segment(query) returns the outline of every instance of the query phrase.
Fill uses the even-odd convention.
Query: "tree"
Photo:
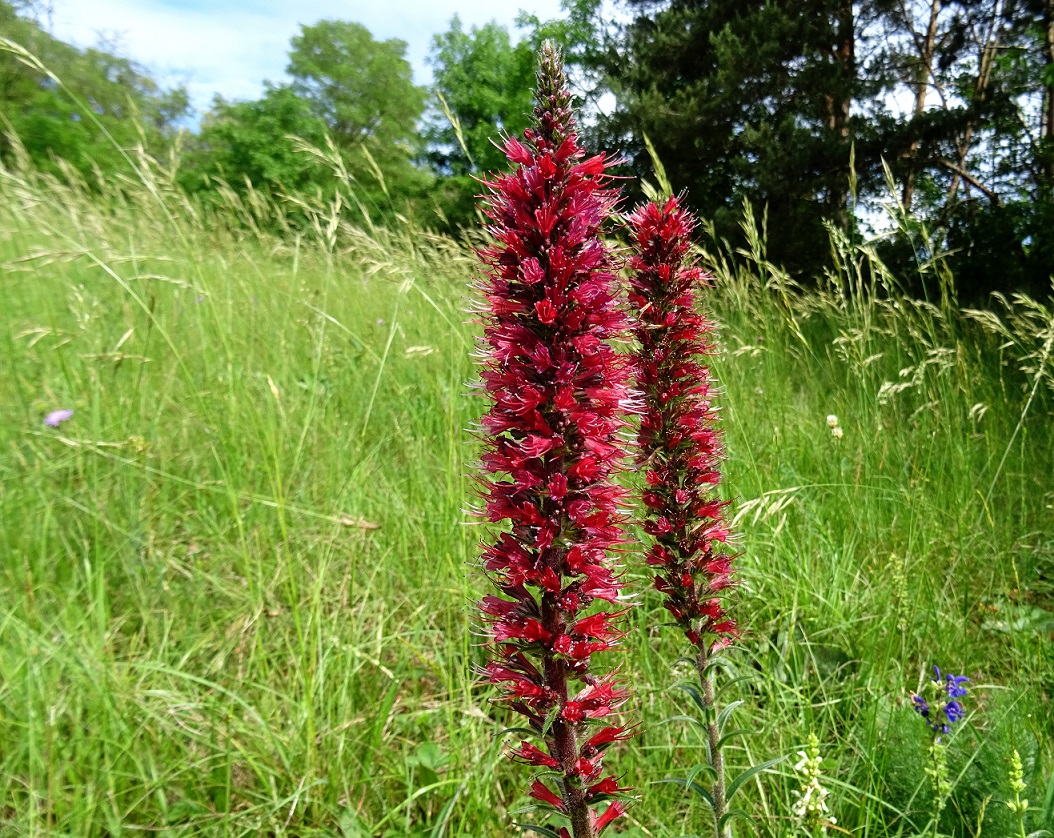
[[[424,109],[426,90],[413,84],[411,67],[405,57],[406,42],[393,38],[379,43],[362,24],[332,20],[301,27],[301,33],[292,39],[287,70],[293,80],[291,90],[309,103],[312,113],[324,122],[333,140],[346,157],[349,169],[378,204],[417,194],[427,186],[429,178],[412,163],[422,153],[418,124]]]
[[[314,113],[325,121],[339,146],[349,149],[361,144],[404,146],[409,151],[417,139],[417,123],[424,110],[425,90],[413,84],[411,67],[405,57],[406,42],[396,39],[378,42],[363,25],[349,22],[329,20],[310,26],[301,26],[301,33],[292,39],[287,71],[293,80],[292,89],[310,103]]]
[[[533,106],[532,90],[534,85],[535,51],[525,40],[513,46],[508,29],[494,22],[466,31],[456,15],[448,31],[434,37],[429,61],[434,69],[434,84],[429,104],[429,117],[424,136],[428,144],[427,158],[440,175],[433,197],[449,230],[471,223],[475,217],[475,197],[479,188],[474,176],[505,169],[505,154],[494,144],[503,134],[517,136],[527,126]]]
[[[332,174],[321,167],[314,158],[297,149],[296,137],[320,148],[325,145],[327,125],[312,112],[311,104],[295,94],[289,87],[268,85],[264,97],[255,101],[229,103],[218,96],[191,148],[180,178],[186,187],[194,191],[209,187],[210,178],[220,177],[239,190],[247,182],[257,188],[296,192],[327,187]]]
[[[835,224],[852,237],[859,226],[848,205],[850,179],[864,207],[887,198],[882,164],[889,164],[898,185],[897,197],[931,228],[936,243],[955,252],[951,260],[968,294],[976,297],[998,286],[1042,291],[1054,266],[1051,200],[1042,197],[1054,193],[1054,0],[622,0],[636,15],[613,40],[601,32],[597,55],[619,106],[599,127],[602,134],[624,146],[637,173],[647,176],[651,167],[643,138],[651,138],[675,188],[687,188],[689,201],[726,237],[736,237],[742,198],[768,210],[768,257],[795,271],[817,275],[829,253],[825,224]],[[903,254],[902,277],[915,276],[916,245],[906,237],[888,255]],[[596,11],[598,0],[574,0],[572,6],[588,15]]]
[[[33,20],[16,14],[18,10],[32,11],[36,4],[22,2],[17,7],[0,0],[0,35],[24,48],[54,75],[43,72],[33,61],[9,51],[0,51],[0,112],[35,162],[42,168],[56,170],[58,158],[66,161],[87,175],[95,165],[105,173],[128,170],[124,154],[142,142],[148,151],[157,154],[166,148],[180,121],[189,111],[189,100],[183,87],[165,91],[137,64],[103,49],[81,50],[52,37]],[[11,153],[6,137],[0,134],[0,156]]]
[[[1043,38],[1038,25],[1043,17],[1040,2],[1010,0],[876,0],[882,12],[883,47],[880,59],[900,88],[911,92],[911,108],[884,133],[884,154],[900,184],[900,202],[930,227],[938,244],[950,252],[949,260],[962,294],[977,299],[995,288],[1028,290],[1040,294],[1049,289],[1049,275],[1054,265],[1050,230],[1051,208],[1043,196],[1042,92]],[[914,243],[906,240],[898,247],[908,269],[916,258]],[[894,241],[885,255],[895,268],[898,246]]]
[[[455,175],[495,171],[506,166],[504,154],[493,142],[502,134],[517,135],[528,125],[533,106],[532,91],[534,80],[535,51],[525,40],[514,46],[507,29],[493,22],[465,31],[458,16],[454,16],[447,32],[434,37],[430,61],[434,69],[432,112],[426,137],[432,147],[431,158],[441,171]]]
[[[864,92],[856,61],[859,34],[854,4],[845,0],[711,0],[671,0],[656,11],[649,0],[629,0],[638,15],[627,28],[618,54],[608,57],[606,70],[620,105],[606,130],[624,137],[641,175],[651,167],[641,149],[644,134],[652,140],[675,188],[688,188],[689,202],[727,234],[734,232],[743,197],[769,209],[770,256],[794,267],[815,266],[818,254],[826,253],[825,217],[847,228],[850,151],[865,125],[850,112],[850,104]]]

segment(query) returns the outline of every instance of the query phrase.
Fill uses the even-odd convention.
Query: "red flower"
[[[518,761],[559,772],[558,793],[539,778],[533,782],[529,795],[569,818],[574,838],[592,838],[623,810],[612,805],[599,817],[589,804],[595,789],[621,794],[616,780],[601,776],[604,747],[627,737],[624,727],[612,726],[590,738],[589,720],[611,716],[626,698],[609,673],[597,672],[595,658],[616,646],[622,634],[615,626],[621,613],[596,609],[598,604],[615,601],[622,586],[609,555],[624,539],[618,508],[624,494],[612,480],[623,450],[616,434],[625,427],[629,366],[607,342],[628,328],[614,298],[617,263],[598,235],[618,199],[605,172],[611,162],[603,156],[586,159],[578,142],[560,58],[550,44],[542,48],[535,123],[522,140],[506,139],[504,149],[515,169],[488,182],[485,211],[493,244],[480,252],[487,269],[482,284],[482,382],[491,403],[482,421],[482,491],[486,519],[506,527],[483,551],[483,567],[501,594],[486,596],[480,604],[489,637],[491,659],[485,677],[504,691],[501,700],[525,716],[545,747],[523,742],[511,754]]]
[[[630,301],[637,310],[634,330],[640,344],[637,378],[646,403],[639,430],[639,459],[646,469],[643,502],[648,511],[642,527],[655,540],[646,557],[647,564],[659,570],[654,585],[666,598],[665,605],[695,647],[724,646],[738,633],[717,594],[733,584],[730,554],[723,552],[730,535],[724,516],[727,504],[710,494],[720,479],[719,465],[723,456],[712,400],[716,384],[704,359],[713,352],[710,323],[696,311],[696,291],[707,279],[689,257],[690,239],[696,222],[674,196],[660,206],[649,202],[630,216],[635,255],[630,260]]]

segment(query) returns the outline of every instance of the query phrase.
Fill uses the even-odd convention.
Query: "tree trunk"
[[[971,104],[977,105],[986,97],[996,56],[1002,35],[1001,20],[1001,7],[1004,0],[993,0],[991,22],[985,42],[981,47],[977,77],[975,83]],[[963,172],[967,171],[967,158],[972,142],[973,134],[978,126],[978,119],[975,115],[967,122],[961,141],[957,141],[958,167]],[[953,177],[946,196],[946,207],[954,199],[960,183],[965,179],[957,172]],[[984,193],[991,198],[991,193]]]
[[[1039,168],[1041,181],[1040,186],[1042,193],[1049,196],[1054,192],[1054,0],[1047,0],[1044,15],[1045,44],[1044,57],[1044,78],[1046,82],[1043,93],[1043,109],[1041,117],[1040,144],[1041,163]]]
[[[834,89],[824,97],[824,106],[826,125],[832,136],[841,141],[841,145],[847,147],[850,135],[849,124],[853,91],[856,85],[855,24],[852,0],[839,0],[836,13],[835,45],[831,55],[837,69]],[[828,188],[827,203],[830,216],[843,231],[849,228],[848,206],[848,184],[850,173],[839,168]]]
[[[912,120],[916,120],[924,113],[930,81],[933,74],[933,64],[936,45],[937,27],[940,10],[940,0],[932,0],[929,19],[925,37],[920,42],[916,34],[916,42],[919,49],[919,61],[916,67],[914,107]],[[906,210],[910,210],[919,168],[914,161],[918,157],[919,140],[912,141],[908,151],[909,165],[902,190],[901,201]]]

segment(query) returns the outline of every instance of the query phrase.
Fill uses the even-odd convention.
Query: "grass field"
[[[472,425],[484,406],[471,392],[473,329],[465,313],[475,260],[465,244],[428,236],[409,222],[392,230],[350,227],[336,206],[301,206],[302,225],[257,195],[207,214],[183,200],[159,171],[145,166],[143,183],[110,185],[97,194],[15,169],[0,177],[0,692],[0,833],[15,835],[345,835],[498,836],[518,833],[510,824],[525,802],[526,772],[502,757],[504,717],[472,675],[481,660],[470,603],[486,589],[474,566],[481,531],[471,516]],[[714,363],[723,387],[729,497],[736,498],[740,540],[738,618],[749,631],[721,678],[720,701],[743,699],[736,726],[756,731],[729,749],[733,770],[786,754],[789,758],[744,786],[737,835],[793,835],[794,765],[810,731],[820,738],[835,833],[882,838],[931,833],[932,792],[923,769],[927,735],[908,700],[934,665],[970,676],[969,718],[949,740],[954,792],[940,825],[942,835],[1004,837],[1018,834],[1009,808],[1008,756],[1015,747],[1024,759],[1030,830],[1054,827],[1054,645],[1054,310],[1025,299],[993,300],[990,314],[960,312],[951,293],[929,303],[899,295],[867,249],[841,245],[844,270],[804,292],[764,261],[758,232],[746,254],[707,244],[723,351]],[[632,550],[624,558],[638,596],[620,665],[635,694],[626,711],[643,729],[607,761],[641,797],[620,829],[636,836],[710,835],[707,809],[667,782],[705,760],[704,739],[676,682],[692,677]],[[55,429],[43,417],[61,407],[75,414]],[[837,414],[845,437],[836,441],[824,420]],[[941,279],[939,258],[919,267]]]

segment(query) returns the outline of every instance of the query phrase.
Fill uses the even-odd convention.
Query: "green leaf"
[[[713,809],[714,804],[712,795],[708,789],[693,781],[689,781],[685,778],[668,778],[657,781],[657,783],[671,783],[680,785],[685,787],[700,797]]]
[[[729,717],[733,711],[745,702],[742,700],[736,700],[723,708],[718,717],[717,722],[718,732],[722,731]]]
[[[719,821],[718,827],[719,831],[723,829],[728,822],[735,818],[742,818],[752,823],[752,817],[742,809],[728,810],[721,818]]]
[[[683,714],[672,716],[662,720],[657,724],[665,724],[676,721],[686,721],[701,726],[705,726],[705,722],[695,717]]]
[[[730,801],[742,785],[757,774],[787,759],[786,755],[778,758],[771,759],[745,770],[741,773],[729,784],[725,800]]]
[[[544,736],[548,733],[557,716],[559,715],[560,709],[559,705],[552,708],[547,715],[542,728],[541,735]]]
[[[560,838],[559,833],[549,827],[520,823],[514,823],[514,826],[546,836],[549,838]]]
[[[415,759],[418,765],[437,771],[444,767],[448,764],[449,759],[443,752],[438,744],[431,742],[425,742],[419,745],[413,758]]]
[[[756,732],[750,729],[744,729],[735,729],[720,737],[716,746],[720,749],[723,748],[726,743],[738,736],[751,734]]]
[[[199,802],[188,800],[179,800],[168,808],[168,823],[173,825],[186,822],[197,816],[207,815],[211,814],[210,810],[205,806]]]
[[[700,773],[704,773],[708,775],[710,779],[714,779],[716,777],[716,773],[713,767],[707,763],[699,763],[690,768],[686,778],[688,782],[694,782],[697,777]]]
[[[455,807],[463,791],[466,789],[467,781],[461,784],[457,790],[442,808],[437,816],[436,823],[430,835],[430,838],[443,838]]]
[[[539,737],[539,732],[531,728],[517,727],[508,727],[510,728],[505,728],[498,732],[497,736],[499,737],[508,734],[514,733],[520,735],[535,737]]]
[[[689,695],[700,710],[705,714],[707,713],[707,708],[703,697],[700,691],[694,684],[686,683],[674,685],[673,689],[677,689],[685,692]]]
[[[372,834],[372,830],[368,826],[364,825],[355,811],[351,809],[346,809],[341,815],[339,821],[339,826],[341,834],[344,838],[368,838]]]

